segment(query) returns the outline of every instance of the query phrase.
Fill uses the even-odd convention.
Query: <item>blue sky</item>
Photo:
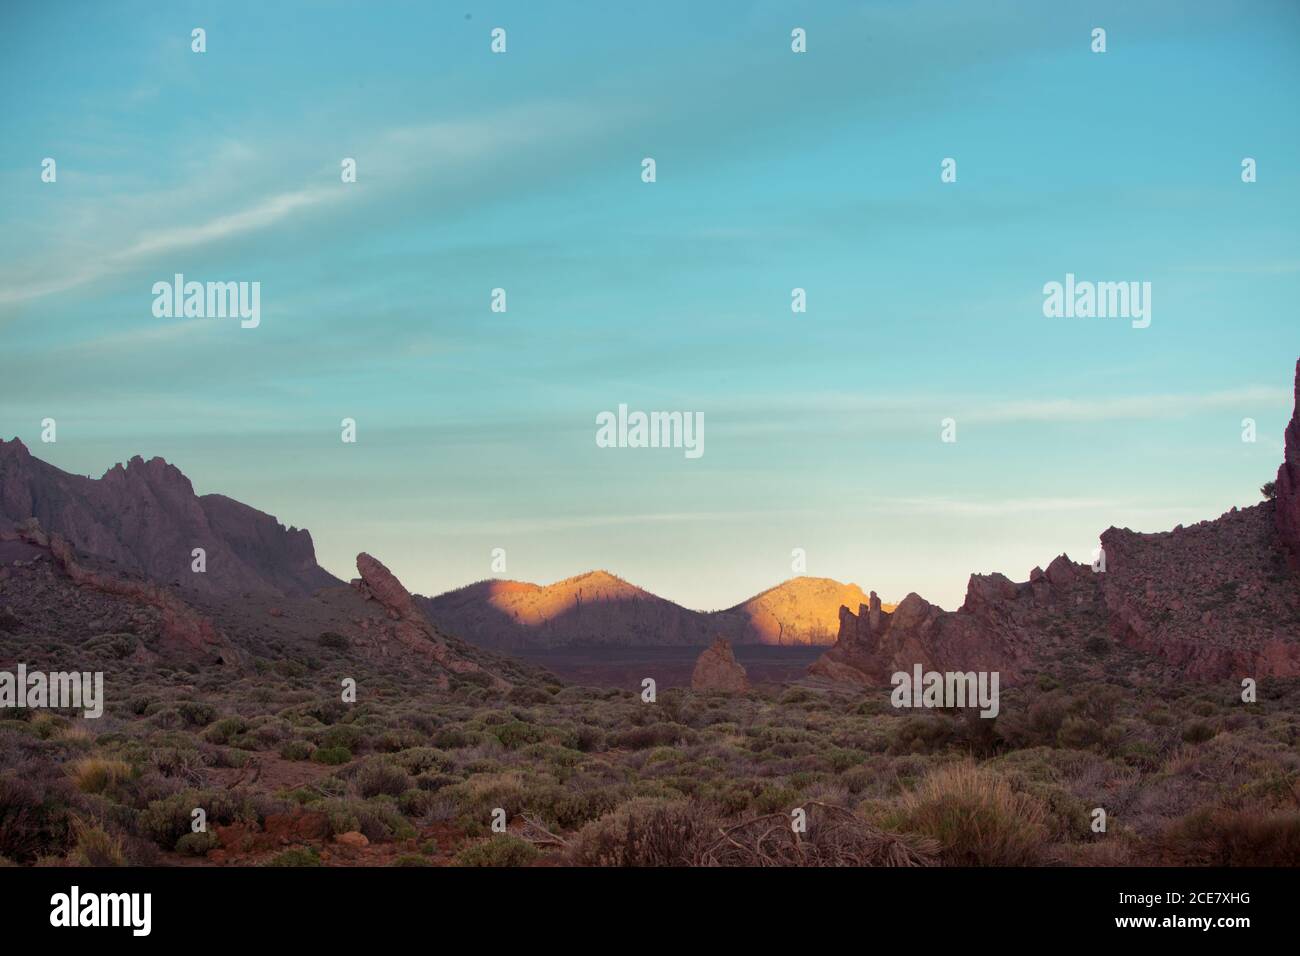
[[[601,566],[689,607],[724,607],[791,575],[791,549],[806,549],[808,573],[853,581],[895,601],[912,590],[951,608],[974,570],[1021,578],[1062,551],[1083,560],[1109,524],[1159,531],[1253,502],[1278,465],[1297,355],[1300,288],[1300,10],[1293,4],[1165,3],[465,3],[5,4],[0,20],[0,430],[65,470],[96,475],[133,454],[167,457],[204,492],[229,494],[312,532],[322,564],[346,578],[360,549],[381,557],[412,589],[430,594],[488,576],[491,549],[506,548],[509,577],[545,582]],[[260,281],[262,323],[153,317],[151,285],[180,272],[190,279]],[[1083,279],[1152,282],[1152,323],[1043,317],[1042,286],[1070,272]],[[707,453],[595,447],[595,415],[618,407],[703,412]],[[40,444],[42,418],[58,420],[58,443]],[[807,289],[808,313],[790,313],[791,288]],[[807,29],[808,53],[790,52],[791,28]],[[341,158],[357,159],[358,182],[340,183]],[[357,419],[358,443],[340,442],[341,418]],[[507,53],[490,53],[491,28],[507,29]],[[492,288],[507,289],[508,313],[489,311]],[[190,52],[191,28],[207,29],[207,53]],[[1107,53],[1090,52],[1090,30],[1107,29]],[[945,156],[958,160],[957,183],[939,182]],[[1258,421],[1259,442],[1241,442],[1242,418]],[[1258,183],[1240,182],[1245,156],[1257,159]],[[42,158],[57,159],[58,182],[41,182]],[[956,419],[958,441],[940,442],[942,418]],[[640,181],[645,156],[656,158],[658,182]]]

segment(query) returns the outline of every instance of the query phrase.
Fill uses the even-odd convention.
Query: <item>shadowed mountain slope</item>
[[[162,459],[133,457],[126,465],[116,464],[97,480],[67,473],[32,456],[20,440],[0,441],[0,526],[15,526],[34,516],[46,533],[62,535],[77,552],[109,561],[125,572],[138,572],[155,581],[205,593],[232,595],[246,592],[303,595],[341,582],[317,565],[311,535],[305,530],[284,527],[273,517],[218,493],[198,497],[186,475]],[[198,574],[190,567],[195,548],[205,549],[206,571]]]

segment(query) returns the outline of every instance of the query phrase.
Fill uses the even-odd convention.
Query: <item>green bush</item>
[[[291,739],[282,745],[279,752],[284,759],[297,761],[309,759],[315,750],[309,742],[298,739]]]
[[[324,746],[316,749],[311,755],[311,759],[317,762],[328,765],[339,765],[347,763],[352,759],[352,753],[348,748],[340,746]]]
[[[470,867],[515,867],[530,865],[539,855],[539,851],[529,843],[511,835],[501,834],[462,850],[455,858],[454,865]]]
[[[204,856],[211,850],[219,846],[219,839],[211,832],[191,832],[179,838],[175,846],[176,851],[186,855],[199,856]]]
[[[322,865],[317,849],[309,847],[295,847],[284,851],[262,864],[269,867],[316,867]]]

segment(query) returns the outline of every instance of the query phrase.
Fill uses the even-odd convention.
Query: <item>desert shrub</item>
[[[320,747],[329,749],[342,748],[352,752],[358,751],[362,746],[366,738],[365,732],[360,728],[350,724],[337,724],[330,727],[321,734],[320,741]]]
[[[432,793],[461,782],[461,778],[455,775],[435,772],[425,772],[415,777],[415,784],[421,790]]]
[[[513,816],[525,808],[527,795],[518,774],[489,773],[476,775],[441,790],[440,795],[452,801],[460,815],[480,821],[486,821],[493,810],[499,807],[506,811],[507,816]]]
[[[151,749],[147,755],[148,764],[163,777],[191,779],[195,777],[202,768],[210,764],[212,758],[192,746],[178,747],[167,746]]]
[[[397,867],[425,867],[434,865],[427,858],[414,854],[404,854],[397,857],[391,865]]]
[[[398,808],[401,813],[409,818],[417,818],[425,816],[437,805],[438,799],[434,792],[416,788],[405,790],[398,798]]]
[[[1045,694],[1032,701],[1027,708],[1004,709],[997,720],[998,733],[1007,744],[1014,748],[1025,748],[1037,746],[1052,746],[1056,744],[1057,736],[1067,716],[1066,702],[1058,691]]]
[[[335,632],[327,631],[320,634],[318,638],[318,643],[321,647],[339,651],[346,651],[349,647],[349,641],[347,637]]]
[[[151,801],[136,819],[138,831],[165,849],[172,849],[183,836],[192,832],[193,810],[200,807],[205,810],[209,826],[219,823],[225,825],[235,822],[259,823],[261,817],[257,804],[258,800],[266,801],[265,797],[245,798],[227,791],[209,790],[186,790],[159,800]]]
[[[449,756],[437,749],[429,747],[414,747],[395,754],[391,759],[395,764],[409,773],[418,775],[430,771],[448,771],[454,768],[454,763]]]
[[[313,755],[314,747],[309,742],[299,739],[291,739],[281,745],[279,752],[284,759],[297,761],[309,759]]]
[[[293,728],[287,721],[277,717],[263,716],[252,721],[249,730],[233,739],[232,743],[236,746],[254,750],[262,750],[275,748],[279,744],[293,735]]]
[[[755,811],[766,814],[789,811],[796,805],[800,797],[799,791],[790,787],[778,786],[768,786],[763,789],[753,798],[752,806]]]
[[[1236,866],[1300,867],[1300,810],[1275,810],[1253,807],[1243,809],[1201,808],[1171,824],[1156,840],[1157,849],[1168,862],[1178,865],[1215,867]]]
[[[203,738],[209,742],[220,745],[230,744],[232,738],[245,732],[248,728],[248,723],[243,717],[233,716],[220,719],[204,731]]]
[[[956,741],[956,726],[954,720],[946,715],[934,714],[924,714],[905,717],[894,721],[894,739],[889,748],[889,753],[914,753],[927,754],[946,749]]]
[[[549,808],[548,818],[563,830],[573,830],[614,810],[629,795],[626,787],[579,789],[567,785]]]
[[[268,867],[314,867],[322,865],[317,849],[310,847],[295,847],[284,851],[262,864]]]
[[[374,749],[380,752],[395,753],[421,746],[425,738],[423,734],[411,729],[396,729],[383,731],[374,742]]]
[[[216,717],[216,708],[209,703],[194,701],[184,701],[177,705],[176,710],[188,725],[197,727],[205,726],[213,721]]]
[[[387,798],[381,797],[368,800],[352,798],[330,798],[317,803],[315,807],[326,815],[331,835],[356,831],[362,833],[372,842],[385,842],[397,839],[405,839],[417,835],[414,827],[402,817],[395,802],[390,802]]]
[[[488,674],[481,671],[475,671],[456,674],[454,680],[457,686],[465,686],[486,689],[491,688],[493,684],[493,678]]]
[[[461,728],[452,726],[442,728],[434,734],[431,741],[434,747],[445,749],[460,749],[472,746],[479,742],[480,737]]]
[[[1004,779],[968,761],[936,769],[926,776],[917,788],[902,795],[890,828],[921,834],[939,842],[942,862],[952,865],[1027,865],[1037,862],[1047,838],[1047,813],[1041,803],[1026,794],[1016,793]]]
[[[161,730],[177,730],[186,726],[186,721],[180,710],[174,706],[164,706],[152,711],[148,717],[149,724]]]
[[[385,759],[371,759],[360,767],[352,779],[352,786],[361,797],[368,798],[384,794],[397,797],[412,787],[411,778],[404,770]]]
[[[1194,744],[1203,743],[1213,738],[1216,734],[1215,729],[1205,721],[1198,720],[1187,723],[1182,732],[1182,738],[1185,742]]]
[[[66,806],[36,783],[8,772],[0,774],[0,855],[21,863],[31,862],[40,853],[62,853],[70,843],[72,834]]]
[[[1103,729],[1097,721],[1080,716],[1071,715],[1064,720],[1057,734],[1057,742],[1060,747],[1068,749],[1086,749],[1101,742],[1103,733]]]
[[[474,867],[504,867],[527,866],[539,856],[539,852],[535,847],[523,840],[508,834],[501,834],[462,850],[454,859],[455,865]]]
[[[543,730],[537,726],[516,720],[490,727],[488,732],[499,740],[502,745],[508,749],[517,749],[526,745],[541,741],[545,735]]]
[[[579,865],[602,866],[680,866],[697,864],[716,833],[712,816],[699,805],[687,802],[650,799],[635,799],[583,827],[572,840],[569,851],[572,861]]]
[[[662,746],[670,746],[679,743],[694,743],[695,733],[686,727],[675,723],[657,723],[646,726],[629,728],[610,737],[608,742],[611,746],[624,749],[639,750]]]
[[[605,743],[606,735],[601,728],[587,724],[583,724],[574,728],[570,740],[572,748],[584,753],[590,753],[603,749]]]
[[[328,765],[340,765],[349,762],[352,758],[352,753],[348,748],[340,746],[323,746],[316,749],[311,755],[311,759],[317,762]]]
[[[215,834],[209,831],[187,833],[178,839],[175,845],[176,851],[185,855],[198,856],[204,856],[211,850],[219,846],[219,841]]]
[[[550,703],[552,696],[541,688],[525,685],[520,685],[511,689],[506,698],[509,702],[529,706]]]

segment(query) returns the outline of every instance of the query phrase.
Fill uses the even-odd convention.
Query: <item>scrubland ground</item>
[[[862,864],[1013,865],[1294,865],[1300,863],[1300,681],[1263,681],[1256,704],[1243,703],[1235,684],[1137,683],[1118,650],[1104,679],[1039,678],[1028,685],[1003,689],[999,716],[893,709],[887,688],[850,690],[808,682],[731,697],[673,689],[644,704],[639,686],[616,689],[567,686],[539,671],[507,693],[493,692],[474,674],[441,691],[405,670],[356,660],[338,635],[322,634],[310,651],[254,660],[245,670],[132,664],[134,635],[103,634],[77,647],[77,670],[104,670],[107,705],[102,718],[33,710],[0,710],[0,861],[21,865],[377,865],[801,865]],[[0,660],[24,659],[30,669],[69,670],[67,646],[55,639],[35,643],[0,633]],[[341,702],[340,680],[357,680],[357,704]],[[796,808],[806,815],[807,831],[796,836],[790,825]],[[192,832],[194,809],[206,812],[207,832]],[[509,823],[504,835],[490,828],[498,807]],[[1097,809],[1105,811],[1105,833],[1093,831]]]

